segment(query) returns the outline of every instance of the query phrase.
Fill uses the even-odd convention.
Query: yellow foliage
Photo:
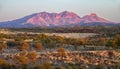
[[[15,56],[14,59],[14,61],[20,64],[28,64],[29,62],[28,58],[24,56]]]
[[[25,42],[24,42],[20,44],[22,45],[20,47],[19,45],[19,50],[23,51],[29,49],[29,44]]]
[[[0,65],[6,64],[6,60],[0,59]]]
[[[29,52],[27,56],[30,60],[35,60],[37,57],[37,53],[34,51],[30,52]]]

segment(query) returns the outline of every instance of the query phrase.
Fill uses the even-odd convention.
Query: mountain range
[[[117,24],[113,22],[107,20],[101,17],[100,17],[94,13],[89,14],[91,15],[86,15],[82,17],[79,16],[75,13],[67,11],[62,11],[64,12],[56,13],[42,12],[33,14],[31,15],[26,16],[22,18],[10,21],[0,22],[0,27],[3,28],[21,28],[28,27],[26,28],[33,27],[49,27],[64,26],[79,26],[77,25],[84,26],[100,26],[98,25],[103,26],[113,26],[120,25],[120,24]]]

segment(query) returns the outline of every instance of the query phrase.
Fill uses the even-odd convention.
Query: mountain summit
[[[87,15],[82,18],[82,22],[88,23],[95,22],[100,22],[109,23],[111,22],[107,20],[98,16],[96,15],[98,14],[92,13],[89,15]]]
[[[76,14],[71,12],[65,11],[64,12],[58,13],[54,13],[42,12],[37,14],[31,18],[27,20],[26,24],[29,23],[30,24],[42,26],[51,26],[52,25],[57,26],[61,25],[70,24],[79,23],[80,21],[80,17]]]
[[[26,16],[22,18],[11,21],[4,22],[0,22],[0,27],[37,27],[41,26],[46,27],[59,26],[70,25],[68,26],[73,25],[78,25],[82,24],[93,23],[97,22],[106,24],[107,23],[113,23],[109,21],[96,15],[95,13],[91,13],[93,14],[83,16],[82,18],[75,13],[67,11],[62,11],[64,12],[56,13],[42,12],[33,14],[31,15]]]

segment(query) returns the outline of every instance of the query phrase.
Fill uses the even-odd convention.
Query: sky
[[[82,16],[91,14],[92,13],[96,13],[97,15],[106,19],[113,22],[120,22],[120,0],[0,0],[0,22],[5,21],[13,20],[16,19],[21,18],[25,16],[30,15],[34,13],[38,13],[41,12],[46,11],[51,13],[54,12],[58,13],[64,11],[70,11],[75,13],[82,17]]]

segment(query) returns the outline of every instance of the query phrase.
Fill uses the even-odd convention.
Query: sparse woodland
[[[42,64],[37,63],[38,60],[43,59],[48,60],[39,56],[37,52],[40,52],[49,48],[50,52],[54,49],[56,49],[57,53],[58,54],[54,54],[51,56],[58,55],[55,57],[61,57],[60,59],[64,59],[65,56],[66,58],[66,51],[67,51],[64,47],[70,46],[72,45],[75,51],[79,51],[79,47],[84,46],[82,47],[91,46],[104,46],[108,48],[113,50],[120,49],[120,30],[119,32],[120,27],[105,27],[99,26],[101,27],[88,27],[88,29],[85,29],[86,27],[67,28],[50,28],[46,29],[42,28],[37,28],[39,29],[34,28],[28,29],[24,29],[24,31],[24,32],[28,31],[33,32],[44,32],[42,31],[49,32],[55,32],[59,33],[63,32],[66,33],[70,32],[75,33],[73,32],[82,33],[98,33],[99,35],[94,36],[86,38],[77,39],[73,38],[67,38],[59,36],[54,36],[56,35],[50,36],[43,34],[33,34],[35,35],[25,33],[26,34],[5,34],[1,33],[0,36],[0,52],[1,54],[5,52],[7,48],[8,49],[16,49],[19,54],[19,55],[17,54],[11,57],[7,57],[7,55],[5,58],[1,56],[0,57],[0,69],[87,69],[83,66],[79,66],[76,61],[76,64],[69,64],[56,66],[49,62],[45,62]],[[100,65],[95,65],[97,66],[93,68],[95,69],[103,69],[104,64],[103,66],[102,64]],[[19,31],[23,30],[23,29],[13,29],[13,28],[9,30],[15,31]],[[119,67],[120,63],[120,62],[118,63],[116,63],[116,67]],[[110,57],[113,53],[109,53]],[[48,57],[48,55],[44,55],[44,57]],[[11,40],[6,40],[6,39],[10,39]],[[92,49],[90,50],[94,50],[96,49]],[[61,62],[60,60],[58,61]],[[77,60],[76,58],[75,60]],[[32,41],[29,41],[30,40]]]

